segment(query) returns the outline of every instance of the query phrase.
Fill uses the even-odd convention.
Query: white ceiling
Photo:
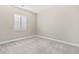
[[[32,9],[36,11],[37,12],[39,12],[44,9],[51,7],[52,6],[49,6],[45,5],[47,6],[43,5],[28,5],[30,6],[25,5],[25,8],[27,8],[27,7]]]
[[[53,6],[45,5],[17,5],[17,6],[22,8],[27,9],[33,12],[38,13],[44,9],[52,7]]]

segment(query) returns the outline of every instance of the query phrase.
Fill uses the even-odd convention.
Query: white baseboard
[[[31,35],[33,36],[29,36],[18,38],[11,40],[4,41],[0,42],[0,46],[2,44],[4,44],[12,42],[21,40],[26,39],[28,39],[36,37],[46,39],[52,40],[58,42],[65,44],[71,45],[72,46],[79,47],[79,44],[69,42],[61,40],[55,39],[49,37],[38,35]]]
[[[29,39],[37,36],[38,35],[31,35],[33,36],[29,36],[18,38],[11,40],[4,41],[0,42],[0,46],[2,44],[4,44],[12,42],[21,40],[25,39]]]
[[[49,37],[37,35],[37,37],[41,38],[46,39],[52,40],[58,42],[65,44],[71,45],[72,46],[79,47],[79,44],[77,44],[65,41],[61,40],[55,39]]]

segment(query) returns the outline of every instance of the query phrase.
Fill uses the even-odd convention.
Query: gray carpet
[[[79,48],[77,47],[72,46],[65,44],[61,44],[63,43],[56,42],[52,40],[43,39],[37,38],[33,38],[31,39],[26,39],[14,42],[13,42],[6,44],[0,45],[0,54],[78,54],[79,52]]]

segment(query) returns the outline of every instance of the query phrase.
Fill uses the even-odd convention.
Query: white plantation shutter
[[[26,16],[21,16],[21,28],[24,32],[26,30],[27,20],[26,22],[27,18]]]
[[[14,16],[14,30],[17,31],[26,31],[27,19],[27,17],[22,15],[23,16],[16,14]]]
[[[20,15],[16,14],[14,16],[14,29],[15,31],[19,31],[20,29]]]

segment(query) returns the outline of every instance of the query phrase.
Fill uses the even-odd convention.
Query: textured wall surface
[[[37,22],[38,26],[38,34],[41,35],[46,36],[57,39],[66,41],[74,43],[78,43],[79,45],[79,6],[68,6],[64,5],[66,6],[61,5],[63,6],[60,5],[58,6],[53,6],[47,9],[45,9],[39,12],[38,17],[38,24]]]
[[[35,28],[36,24],[36,14],[30,12],[26,10],[19,9],[11,6],[7,6],[3,5],[5,6],[0,6],[0,41],[9,40],[21,37],[33,35],[36,33],[36,26]],[[22,15],[27,16],[27,30],[25,31],[16,31],[18,32],[14,31],[13,26],[14,22],[13,24],[14,20],[14,14],[18,14]]]

